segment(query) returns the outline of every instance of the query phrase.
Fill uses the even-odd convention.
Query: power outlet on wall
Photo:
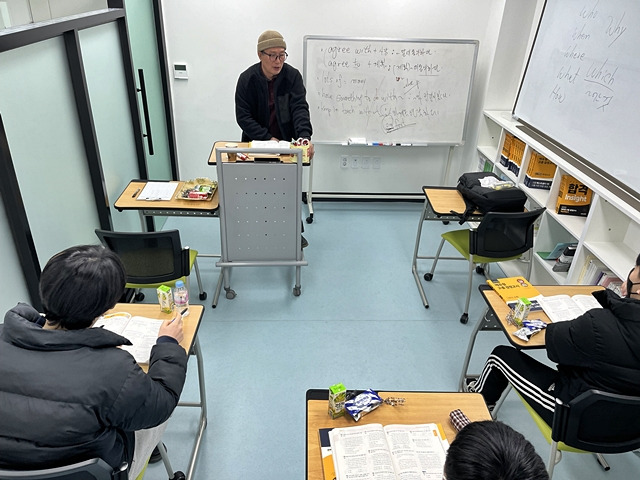
[[[364,155],[361,159],[361,168],[365,169],[369,169],[370,167],[370,163],[371,157],[365,156]]]
[[[351,168],[356,169],[360,167],[360,157],[356,155],[353,155],[350,160],[350,164]]]
[[[381,167],[381,157],[373,157],[372,160],[372,168],[376,169],[380,169]]]
[[[349,164],[349,160],[347,155],[342,155],[340,158],[340,168],[344,168],[344,169],[348,168]]]

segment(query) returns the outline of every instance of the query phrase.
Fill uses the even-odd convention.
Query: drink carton
[[[160,306],[162,312],[169,313],[173,311],[174,304],[172,292],[171,288],[165,285],[161,285],[161,286],[157,288],[157,293],[158,299]]]
[[[328,412],[330,416],[334,419],[344,415],[345,411],[346,389],[342,382],[334,385],[329,388],[329,407]]]

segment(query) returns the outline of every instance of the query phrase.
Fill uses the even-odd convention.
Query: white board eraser
[[[366,145],[366,138],[355,137],[353,138],[349,138],[348,140],[348,144],[351,145]]]

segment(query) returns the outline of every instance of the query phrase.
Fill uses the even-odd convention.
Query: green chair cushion
[[[462,256],[468,260],[470,255],[469,250],[469,229],[460,230],[448,231],[440,235],[455,248]],[[492,263],[518,259],[520,255],[510,257],[496,258],[473,255],[473,263]]]
[[[552,443],[551,432],[551,428],[538,414],[523,398],[520,394],[516,391],[522,402],[536,424],[546,440],[550,444]],[[577,453],[593,453],[589,452],[569,446],[562,442],[558,442],[558,450]]]

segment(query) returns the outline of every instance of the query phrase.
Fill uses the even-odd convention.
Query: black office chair
[[[549,426],[523,399],[523,402],[540,430],[551,445],[548,466],[549,477],[551,478],[556,463],[562,458],[557,455],[557,451],[564,451],[582,453],[594,453],[605,470],[610,469],[601,454],[606,453],[626,453],[640,448],[640,397],[620,395],[592,389],[580,395],[566,404],[557,399],[552,426]]]
[[[27,471],[5,470],[0,469],[0,480],[14,480],[18,479],[31,480],[127,480],[127,463],[123,463],[118,469],[114,469],[101,459],[96,458],[65,466],[47,469],[31,470]]]
[[[203,289],[197,262],[197,250],[182,247],[178,230],[172,230],[153,232],[132,233],[128,232],[118,232],[96,229],[96,234],[104,246],[114,251],[120,258],[125,266],[127,287],[139,292],[134,296],[137,301],[144,299],[144,295],[139,290],[143,288],[156,288],[161,285],[174,286],[176,281],[183,280],[187,286],[191,269],[195,267],[195,271],[198,284],[200,300],[205,300],[207,296]]]
[[[459,321],[465,325],[468,321],[468,311],[471,295],[473,271],[475,264],[477,273],[485,273],[480,265],[517,259],[525,252],[532,248],[534,237],[534,224],[538,217],[544,212],[545,208],[541,208],[533,211],[512,213],[498,212],[488,212],[476,229],[468,229],[449,231],[444,233],[430,272],[424,275],[424,280],[431,281],[445,241],[449,242],[469,263],[469,271],[467,293],[464,311]]]

